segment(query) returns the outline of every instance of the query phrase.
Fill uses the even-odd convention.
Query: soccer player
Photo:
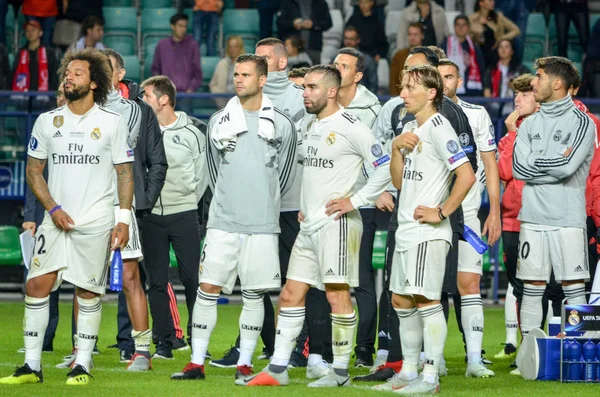
[[[131,238],[122,253],[123,265],[123,290],[125,294],[129,315],[132,325],[131,336],[134,341],[135,350],[127,370],[137,372],[151,370],[150,347],[152,336],[148,319],[148,306],[145,292],[140,281],[140,274],[138,264],[143,258],[139,229],[136,217],[135,200],[134,196],[129,234]],[[102,52],[109,57],[112,69],[112,84],[113,88],[110,92],[105,106],[109,109],[122,115],[127,121],[129,130],[128,141],[131,147],[135,150],[140,132],[142,114],[140,106],[134,102],[124,98],[119,94],[120,82],[125,74],[123,57],[117,52],[111,49],[106,49]],[[118,201],[116,201],[115,211],[118,211]],[[144,131],[145,137],[148,132]]]
[[[148,299],[153,320],[153,329],[156,340],[156,350],[152,358],[157,359],[173,359],[173,325],[170,318],[172,314],[169,284],[169,250],[171,244],[177,257],[179,278],[183,286],[188,314],[187,332],[190,336],[192,332],[192,312],[198,286],[198,273],[200,266],[201,231],[198,216],[198,204],[208,185],[208,175],[204,134],[195,126],[185,112],[175,112],[176,98],[175,84],[167,76],[154,76],[141,83],[143,94],[142,98],[155,112],[161,129],[163,142],[168,164],[165,182],[158,199],[151,212],[143,218],[142,239],[146,241],[145,252],[145,261],[149,284]]]
[[[522,194],[522,207],[519,214],[521,223],[517,275],[524,283],[522,305],[520,309],[521,328],[524,335],[542,323],[542,299],[553,268],[557,283],[561,283],[569,304],[585,304],[585,280],[589,278],[587,249],[585,188],[594,148],[595,127],[591,119],[575,106],[568,91],[578,77],[573,65],[568,59],[560,57],[545,57],[536,60],[536,74],[531,83],[536,101],[541,104],[540,111],[527,118],[521,125],[515,141],[513,157],[513,178],[526,182]]]
[[[382,193],[390,182],[389,168],[389,156],[364,125],[358,119],[347,112],[338,103],[338,91],[341,81],[341,76],[338,70],[331,66],[318,65],[311,68],[305,76],[304,87],[305,108],[309,114],[302,122],[304,162],[300,214],[301,228],[292,251],[286,283],[280,295],[280,311],[278,317],[275,351],[268,367],[255,376],[236,380],[236,384],[246,386],[289,385],[287,366],[297,337],[301,330],[305,315],[305,297],[310,287],[314,286],[326,291],[327,300],[331,306],[333,366],[325,376],[309,384],[309,387],[326,387],[349,386],[348,368],[357,321],[350,297],[350,288],[358,286],[358,260],[362,226],[358,207],[372,203]],[[366,159],[373,164],[376,170],[365,186],[356,192],[355,185]]]
[[[256,43],[255,54],[266,58],[268,66],[267,80],[263,88],[263,92],[271,101],[274,106],[285,114],[295,123],[301,119],[305,114],[301,87],[289,81],[286,70],[288,63],[288,55],[283,42],[276,38],[265,38]],[[297,219],[299,208],[301,177],[301,167],[297,164],[292,186],[281,198],[281,210],[279,220],[281,231],[279,235],[279,257],[282,280],[285,280],[291,249],[300,228]],[[265,318],[261,334],[265,347],[264,352],[268,358],[273,354],[275,335],[275,312],[269,294],[264,294]],[[212,360],[209,365],[224,368],[236,368],[239,357],[239,334],[235,344],[221,360]],[[296,352],[297,362],[306,365],[306,358]],[[303,140],[298,136],[298,148]],[[299,341],[300,348],[296,350],[302,352],[302,345]]]
[[[359,318],[355,351],[356,356],[355,367],[372,367],[374,349],[377,327],[377,301],[374,272],[372,265],[373,244],[376,230],[383,230],[387,229],[394,205],[393,196],[388,192],[383,192],[381,197],[377,198],[377,206],[371,205],[360,209],[361,217],[363,224],[363,233],[361,241],[359,264],[359,285],[354,292],[357,303]],[[380,102],[376,95],[359,83],[362,79],[365,69],[365,55],[356,49],[347,47],[339,50],[333,64],[339,70],[342,77],[342,81],[338,96],[339,103],[351,114],[368,127],[372,127],[381,108]],[[357,183],[357,190],[366,184],[368,178],[374,169],[372,165],[366,163]]]
[[[251,361],[264,321],[264,293],[280,287],[281,275],[278,253],[280,198],[290,187],[295,174],[297,135],[293,122],[282,112],[273,106],[272,101],[261,91],[267,80],[268,67],[266,58],[252,54],[243,54],[236,59],[233,76],[236,93],[224,109],[214,114],[209,121],[207,140],[210,181],[213,193],[200,271],[200,284],[193,312],[191,362],[181,371],[170,376],[173,380],[204,379],[204,362],[210,337],[217,321],[217,301],[221,291],[231,294],[238,275],[241,281],[243,306],[239,321],[240,331],[240,355],[237,363],[236,378],[252,374]]]
[[[457,90],[463,83],[463,79],[459,77],[459,66],[449,59],[440,59],[438,69],[444,83],[444,94],[460,106],[468,118],[473,132],[478,151],[478,169],[477,176],[478,182],[484,178],[490,200],[490,212],[482,231],[478,217],[478,213],[481,203],[481,183],[475,183],[462,204],[464,219],[464,223],[478,235],[484,234],[488,235],[487,243],[492,247],[500,237],[501,230],[500,215],[500,185],[496,160],[496,145],[493,125],[489,116],[484,107],[464,102],[456,96]],[[461,318],[467,350],[468,365],[466,376],[481,378],[495,376],[494,372],[488,369],[482,361],[481,353],[484,325],[484,319],[483,308],[480,291],[483,258],[468,242],[460,240],[459,244],[457,282],[458,291],[461,296]]]
[[[87,49],[80,52],[67,54],[63,59],[59,73],[63,80],[67,105],[41,115],[35,123],[28,149],[27,179],[30,187],[47,212],[37,232],[32,263],[26,285],[24,325],[25,363],[14,374],[0,380],[1,384],[38,383],[43,381],[41,366],[41,355],[44,333],[48,323],[49,293],[58,288],[63,280],[75,284],[79,309],[77,329],[78,335],[78,348],[74,365],[67,377],[67,385],[88,385],[91,381],[90,370],[91,359],[101,320],[101,296],[105,292],[108,267],[109,250],[124,249],[128,242],[133,194],[133,175],[132,171],[133,151],[127,142],[128,130],[125,118],[98,105],[105,102],[111,87],[111,71],[107,56],[94,49]],[[113,203],[115,169],[117,176],[117,187],[120,206],[118,223],[115,227]],[[48,184],[43,177],[43,170],[48,160],[49,170]]]
[[[392,302],[400,323],[400,337],[404,358],[401,372],[384,385],[376,385],[376,389],[397,391],[401,394],[407,394],[439,391],[439,366],[442,358],[447,331],[447,327],[440,301],[448,251],[452,242],[452,228],[447,217],[459,208],[461,203],[476,180],[473,170],[448,120],[439,113],[443,98],[443,83],[438,70],[428,64],[406,68],[402,78],[401,96],[408,112],[415,115],[415,121],[405,124],[402,134],[393,140],[391,172],[394,185],[401,191],[398,206],[398,225],[391,277]],[[425,362],[422,374],[418,374],[419,354],[423,345],[425,352]],[[453,173],[456,177],[450,191]]]

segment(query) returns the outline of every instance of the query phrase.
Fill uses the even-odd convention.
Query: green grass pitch
[[[303,369],[291,370],[291,386],[279,388],[242,388],[234,385],[234,369],[219,369],[207,366],[205,381],[174,382],[168,378],[171,374],[182,369],[189,360],[189,352],[175,352],[175,361],[157,360],[153,362],[154,369],[147,373],[129,373],[125,371],[125,364],[118,363],[118,351],[105,347],[115,342],[117,308],[115,303],[104,303],[99,345],[102,354],[94,356],[95,367],[92,372],[95,381],[87,387],[74,387],[64,385],[66,370],[53,368],[70,350],[70,304],[61,302],[59,326],[53,352],[43,354],[44,383],[32,385],[0,386],[0,396],[78,396],[123,397],[230,396],[300,396],[304,397],[329,395],[350,396],[374,396],[388,394],[371,390],[363,383],[353,383],[351,388],[335,389],[308,389]],[[600,384],[560,384],[556,382],[533,382],[509,375],[509,361],[494,360],[492,356],[501,349],[500,343],[504,341],[504,324],[502,308],[486,308],[484,347],[488,353],[487,357],[495,361],[492,367],[497,377],[489,379],[466,379],[464,375],[466,367],[462,342],[452,313],[445,353],[450,375],[441,379],[441,394],[445,396],[501,396],[505,397],[522,396],[591,396],[600,395]],[[22,345],[22,326],[23,304],[16,302],[0,303],[0,376],[8,376],[17,364],[22,364],[23,355],[16,352]],[[211,339],[210,350],[218,359],[236,338],[240,305],[219,305],[219,321]],[[268,361],[257,361],[255,356],[254,365],[258,371],[266,365]],[[358,370],[351,368],[352,375],[368,373],[366,369]],[[186,324],[185,309],[181,306],[182,324]]]

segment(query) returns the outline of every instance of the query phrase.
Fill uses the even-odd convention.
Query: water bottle
[[[463,237],[467,243],[469,243],[479,254],[483,254],[488,250],[488,246],[486,242],[481,239],[477,234],[477,233],[470,228],[468,226],[464,225]]]
[[[596,358],[596,344],[590,340],[589,340],[583,344],[583,357],[585,362],[584,369],[584,381],[589,382],[595,381],[597,376],[596,371],[597,364],[595,364]]]
[[[579,361],[581,360],[582,352],[582,346],[577,340],[573,339],[568,349],[570,362],[569,367],[569,381],[579,381],[583,380],[582,373],[582,367]]]
[[[562,368],[562,381],[569,380],[569,365],[570,367],[569,360],[569,346],[571,342],[571,341],[565,338],[566,339],[563,339],[562,349],[563,351],[562,355],[563,359]]]
[[[123,263],[121,255],[120,249],[116,249],[113,254],[113,256],[110,267],[110,282],[109,286],[111,290],[116,291],[122,291],[122,283]]]

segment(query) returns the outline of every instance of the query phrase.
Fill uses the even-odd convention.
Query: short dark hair
[[[531,83],[535,76],[531,74],[527,73],[519,76],[511,80],[510,85],[513,91],[518,92],[529,92],[533,91],[533,86],[532,88]]]
[[[438,58],[438,63],[439,61],[439,59],[447,58],[445,51],[441,48],[437,46],[436,46],[431,45],[427,47],[436,54]]]
[[[409,24],[407,30],[408,32],[408,28],[414,27],[412,28],[417,28],[422,32],[420,33],[424,33],[424,25],[419,22],[413,22]]]
[[[273,37],[269,37],[261,40],[257,42],[255,48],[257,48],[261,46],[280,46],[284,48],[285,50],[285,45],[283,41],[277,38]]]
[[[288,37],[287,36],[286,41],[289,40],[292,46],[296,48],[297,49],[299,53],[304,52],[305,52],[305,45],[304,41],[300,36],[296,35],[292,35]]]
[[[331,65],[324,65],[316,65],[311,67],[307,70],[306,75],[310,73],[314,73],[323,74],[325,78],[333,82],[334,86],[338,89],[341,85],[341,74],[338,69]]]
[[[460,14],[456,16],[454,20],[454,25],[456,25],[457,21],[462,20],[466,21],[467,25],[470,26],[470,22],[468,16],[465,14]]]
[[[424,46],[420,46],[418,47],[414,47],[409,53],[409,55],[423,54],[426,58],[427,62],[432,66],[437,67],[439,63],[439,58],[434,51],[433,51],[428,47]]]
[[[158,76],[154,76],[147,79],[141,83],[141,88],[143,89],[148,86],[152,86],[154,95],[158,98],[165,95],[169,98],[169,103],[171,107],[175,108],[176,100],[176,88],[173,82],[169,78],[165,76],[160,75]]]
[[[103,26],[104,26],[104,22],[100,17],[93,15],[89,15],[82,21],[81,28],[81,36],[87,36],[87,32],[88,30],[93,28],[98,25]]]
[[[248,53],[240,55],[236,58],[235,63],[238,64],[248,62],[254,62],[259,77],[268,75],[268,65],[267,61],[265,57],[252,54]]]
[[[445,58],[443,58],[439,60],[438,67],[441,66],[451,66],[455,68],[457,72],[459,78],[463,76],[460,76],[460,69],[458,65],[453,61],[451,59]]]
[[[299,68],[295,68],[288,72],[288,78],[295,78],[304,77],[308,71],[309,69],[309,67],[301,67]]]
[[[402,77],[407,75],[423,86],[428,89],[432,88],[436,90],[436,95],[433,100],[433,106],[438,112],[441,108],[443,99],[443,81],[441,76],[436,67],[429,65],[416,65],[402,71]]]
[[[89,67],[90,81],[95,83],[97,87],[93,91],[93,98],[95,103],[101,105],[105,103],[109,93],[112,89],[112,69],[108,57],[99,50],[92,48],[87,48],[83,50],[75,52],[68,52],[63,58],[58,73],[60,81],[64,80],[66,71],[69,64],[73,61],[84,61],[88,63]]]
[[[345,26],[344,32],[354,32],[356,33],[358,38],[360,38],[360,34],[359,32],[354,26],[350,25],[346,27]]]
[[[110,48],[104,48],[106,49],[100,51],[110,58],[114,58],[119,69],[124,69],[125,63],[124,65],[124,60],[120,53]],[[111,63],[111,67],[112,69],[112,65]]]
[[[336,57],[339,55],[344,54],[352,56],[356,58],[357,59],[356,64],[356,71],[359,72],[363,73],[366,69],[365,61],[365,57],[363,53],[360,51],[354,48],[350,47],[344,47],[337,52]]]
[[[171,16],[170,21],[170,25],[174,25],[177,24],[178,21],[182,20],[189,21],[189,17],[184,13],[176,13],[175,15]]]
[[[550,56],[536,59],[535,64],[535,69],[543,69],[546,74],[557,77],[563,81],[566,90],[578,83],[580,79],[578,70],[571,61],[566,58],[557,56]]]

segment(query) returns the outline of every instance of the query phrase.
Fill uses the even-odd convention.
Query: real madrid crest
[[[571,310],[570,315],[568,319],[568,323],[573,326],[575,326],[579,324],[580,323],[580,319],[577,310]]]
[[[335,133],[333,132],[332,131],[326,139],[326,141],[327,145],[332,146],[336,141]]]
[[[554,134],[553,139],[556,143],[557,142],[561,139],[562,135],[562,131],[560,130],[559,130]]]
[[[100,128],[96,127],[96,129],[95,127],[91,133],[91,138],[95,140],[96,140],[100,139],[101,135]]]
[[[422,141],[419,141],[418,146],[417,144],[416,150],[417,154],[421,153],[422,151]]]
[[[402,107],[399,112],[399,120],[403,120],[406,117],[407,111],[406,107]]]
[[[41,265],[39,260],[40,259],[36,257],[35,259],[34,257],[33,264],[33,268],[35,269],[39,269]]]
[[[56,128],[60,128],[64,123],[64,117],[61,115],[56,115],[58,116],[54,116],[53,120],[53,124]]]

